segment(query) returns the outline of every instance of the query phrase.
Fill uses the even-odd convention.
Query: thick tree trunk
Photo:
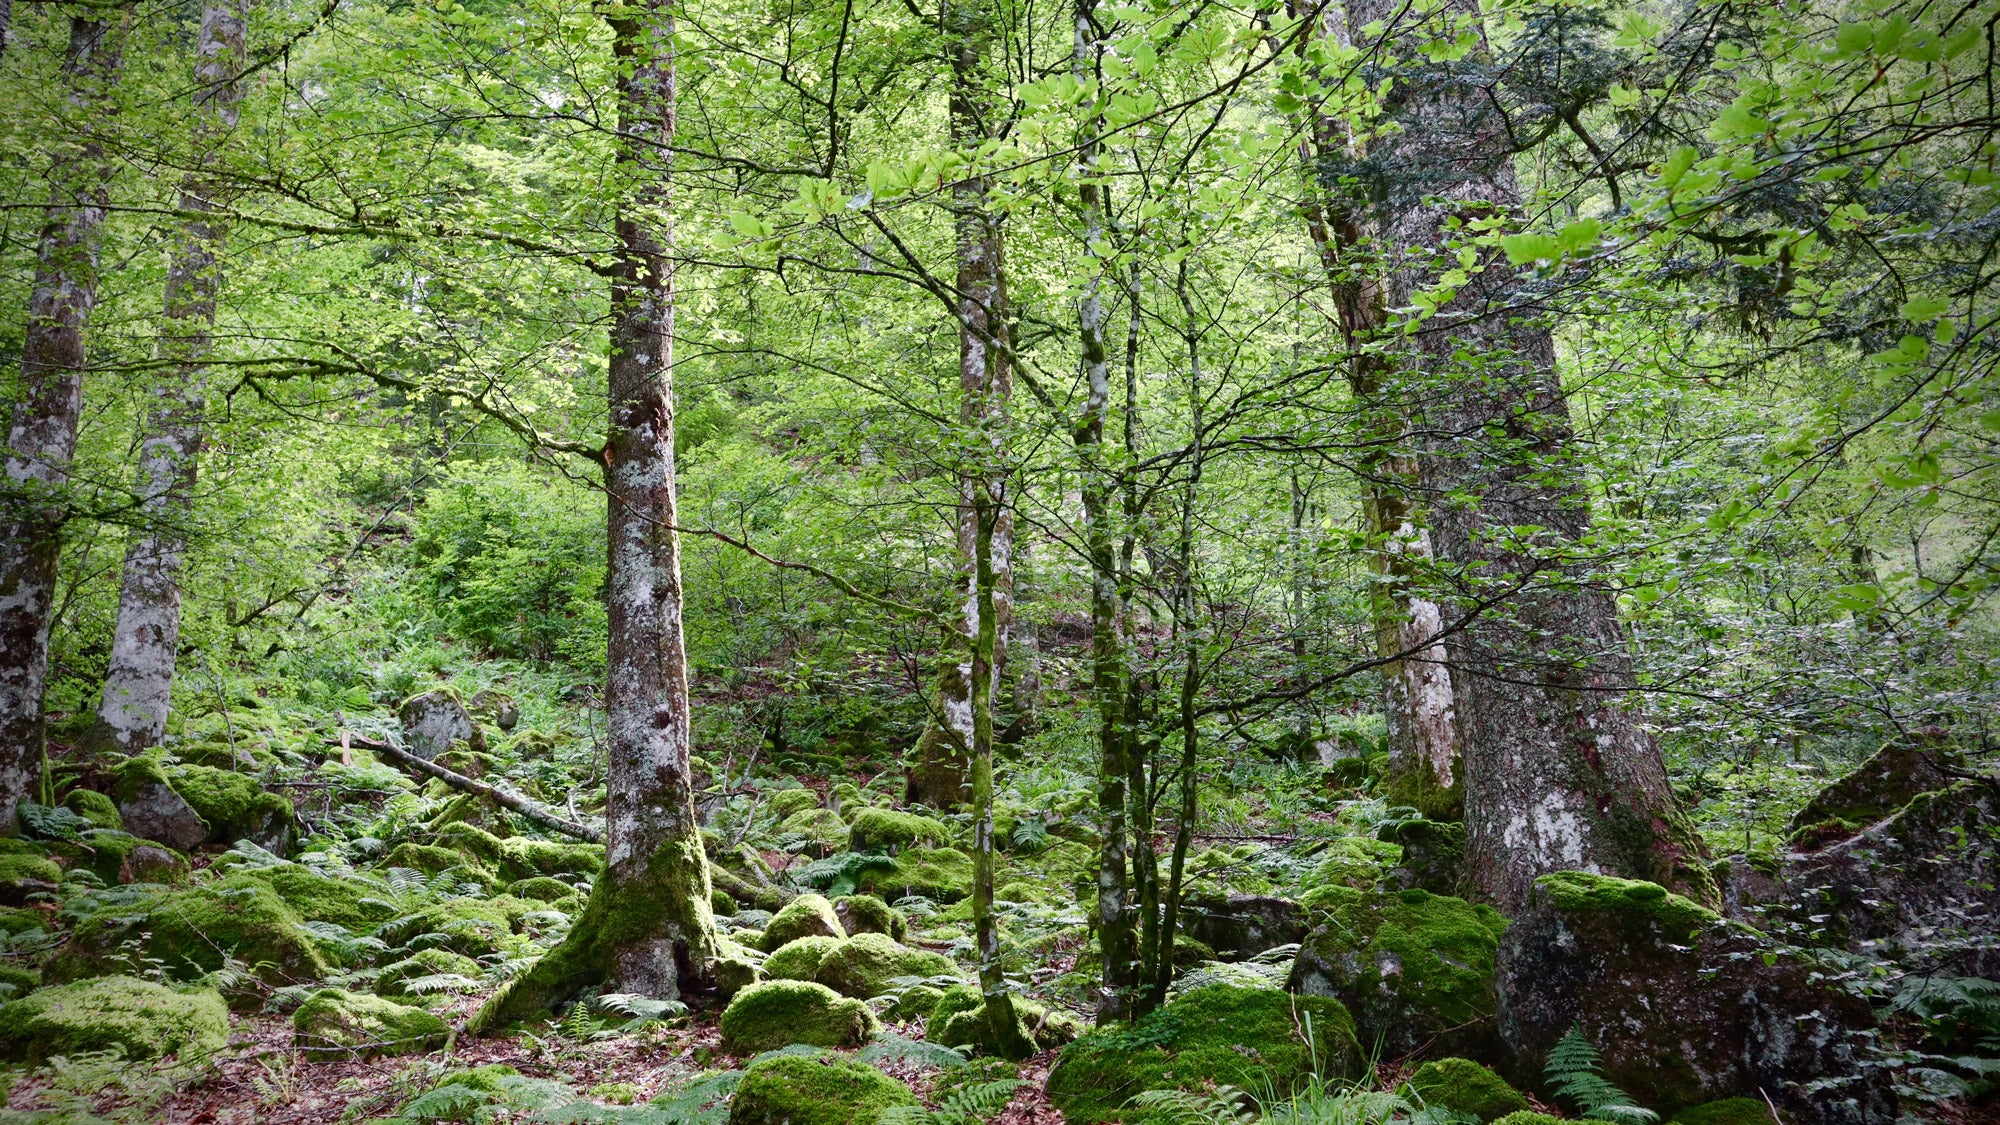
[[[1553,870],[1580,869],[1648,879],[1706,898],[1714,897],[1698,838],[1675,802],[1657,746],[1637,709],[1627,641],[1610,594],[1590,581],[1587,564],[1574,556],[1592,523],[1549,329],[1532,308],[1515,307],[1512,273],[1503,255],[1489,250],[1470,277],[1415,336],[1403,363],[1406,407],[1425,440],[1416,463],[1436,558],[1466,583],[1444,615],[1465,614],[1475,600],[1520,590],[1447,639],[1463,753],[1469,880],[1478,895],[1508,913],[1524,905],[1534,878]],[[1380,244],[1408,254],[1387,266],[1386,304],[1407,308],[1413,291],[1436,282],[1447,262],[1448,219],[1511,213],[1521,202],[1504,123],[1477,67],[1420,63],[1397,74],[1387,110],[1400,129],[1379,136],[1370,155],[1385,193],[1378,214]],[[1355,27],[1383,20],[1382,46],[1414,57],[1417,43],[1464,28],[1479,34],[1479,8],[1469,0],[1451,0],[1425,16],[1380,0],[1358,0],[1349,11]],[[1542,528],[1525,544],[1513,529]]]
[[[64,498],[81,409],[86,327],[96,299],[98,239],[107,208],[110,169],[101,143],[88,137],[66,138],[50,162],[51,193],[39,239],[37,267],[30,292],[22,357],[21,390],[10,424],[0,505],[0,832],[14,832],[18,806],[39,772],[44,747],[43,700],[61,533],[68,509]],[[111,93],[120,68],[123,33],[128,13],[112,21],[73,17],[63,73],[72,86],[67,99],[79,122],[89,122],[112,112]]]
[[[167,276],[160,351],[173,364],[153,391],[136,486],[140,522],[129,544],[122,572],[119,608],[107,677],[91,743],[132,753],[157,744],[164,734],[176,664],[181,620],[180,572],[188,540],[188,526],[205,410],[205,370],[222,278],[221,255],[228,228],[219,217],[185,220]],[[204,6],[196,48],[194,150],[196,168],[183,188],[180,207],[186,212],[213,212],[222,189],[205,172],[237,124],[248,10],[247,0],[229,0]]]
[[[672,0],[628,5],[610,20],[620,72],[620,169],[629,179],[630,198],[616,221],[620,268],[612,287],[609,438],[604,452],[608,515],[608,649],[606,695],[609,766],[606,815],[607,865],[569,936],[478,1015],[475,1030],[486,1031],[552,1009],[585,987],[597,985],[653,998],[701,1001],[711,994],[718,941],[711,912],[711,887],[693,796],[688,668],[684,645],[676,508],[672,386],[674,301],[668,227],[669,151],[674,131],[675,73]]]

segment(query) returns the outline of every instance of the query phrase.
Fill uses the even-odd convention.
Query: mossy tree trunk
[[[1399,359],[1403,408],[1424,440],[1415,460],[1434,551],[1458,584],[1444,612],[1466,626],[1447,637],[1462,746],[1470,886],[1505,913],[1522,908],[1535,878],[1552,870],[1581,869],[1652,880],[1705,899],[1714,897],[1698,837],[1674,800],[1660,753],[1638,710],[1628,644],[1610,592],[1590,578],[1591,512],[1546,318],[1519,303],[1506,257],[1490,247]],[[1375,218],[1379,243],[1408,255],[1384,264],[1386,306],[1410,307],[1412,293],[1437,282],[1465,220],[1514,212],[1521,203],[1505,121],[1492,95],[1479,8],[1472,0],[1455,0],[1417,11],[1383,0],[1355,0],[1348,11],[1352,27],[1381,21],[1383,32],[1371,48],[1419,59],[1419,45],[1470,33],[1479,46],[1468,59],[1400,68],[1385,109],[1397,128],[1378,133],[1369,154],[1384,194]]]
[[[133,534],[123,564],[118,612],[108,671],[90,742],[130,753],[158,744],[164,734],[177,660],[181,618],[180,571],[189,536],[188,523],[203,431],[206,368],[221,285],[226,223],[220,216],[185,219],[166,279],[160,353],[172,365],[152,392],[136,485],[140,526]],[[225,0],[204,5],[196,44],[193,137],[194,168],[181,191],[180,210],[206,216],[218,209],[224,188],[211,169],[237,124],[247,28],[248,0]]]
[[[43,699],[61,539],[68,512],[64,494],[76,444],[82,401],[86,327],[97,298],[99,237],[108,205],[107,184],[111,171],[103,143],[92,134],[114,111],[113,92],[121,67],[129,8],[108,19],[90,13],[73,16],[64,67],[72,132],[56,139],[48,174],[50,193],[38,238],[37,263],[28,298],[18,394],[9,427],[0,495],[0,832],[15,832],[17,809],[40,771],[44,746]]]
[[[609,370],[610,430],[604,453],[608,516],[608,652],[606,694],[609,749],[606,867],[568,937],[476,1016],[472,1030],[491,1030],[547,1011],[592,985],[659,999],[703,1000],[710,992],[718,945],[690,770],[689,674],[684,645],[676,511],[672,384],[674,303],[668,210],[675,102],[672,0],[640,0],[608,11],[619,70],[619,164],[629,195],[615,223],[620,253],[611,291],[613,319]]]

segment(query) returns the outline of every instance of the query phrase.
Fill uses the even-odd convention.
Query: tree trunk
[[[128,547],[121,578],[120,601],[109,666],[91,744],[130,753],[158,744],[164,734],[176,664],[181,618],[180,572],[188,540],[188,527],[205,411],[205,370],[222,278],[221,255],[228,228],[220,218],[186,220],[167,275],[160,352],[172,365],[153,391],[136,486],[140,522]],[[186,212],[215,211],[223,185],[205,176],[220,146],[236,128],[245,53],[248,0],[228,0],[204,6],[196,50],[194,148],[196,169],[183,187],[180,206]]]
[[[1424,440],[1416,465],[1437,558],[1467,584],[1444,612],[1463,615],[1474,599],[1521,589],[1448,639],[1463,755],[1469,882],[1478,895],[1508,913],[1524,905],[1534,878],[1554,870],[1579,869],[1647,879],[1706,898],[1714,897],[1698,837],[1676,805],[1658,748],[1631,696],[1636,683],[1615,602],[1574,556],[1592,521],[1548,326],[1535,310],[1512,306],[1513,276],[1503,255],[1489,249],[1469,278],[1411,340],[1405,406]],[[1409,254],[1387,266],[1386,304],[1406,308],[1414,291],[1437,282],[1447,255],[1448,219],[1513,212],[1521,202],[1505,126],[1478,65],[1425,63],[1397,73],[1387,112],[1400,129],[1379,136],[1371,155],[1385,193],[1377,215],[1380,243]],[[1412,49],[1425,38],[1479,29],[1479,8],[1469,0],[1451,0],[1425,16],[1380,0],[1359,0],[1349,11],[1354,25],[1385,24],[1378,46]],[[1513,531],[1526,525],[1542,529],[1525,544]],[[1458,23],[1456,28],[1420,28],[1426,18]]]
[[[669,219],[669,151],[674,132],[675,70],[672,0],[642,0],[609,17],[619,69],[620,169],[629,179],[630,198],[615,222],[620,254],[612,291],[609,438],[604,452],[608,515],[608,649],[606,695],[609,766],[606,818],[607,865],[569,936],[476,1017],[474,1030],[491,1030],[550,1010],[587,986],[601,985],[652,998],[703,1001],[711,994],[718,941],[711,912],[711,886],[695,808],[690,764],[689,673],[683,639],[681,579],[676,514],[672,384],[674,303]]]
[[[38,240],[38,262],[29,297],[21,364],[21,390],[10,423],[0,506],[0,832],[14,832],[17,809],[39,771],[44,748],[43,699],[60,540],[68,509],[64,496],[80,418],[86,327],[96,299],[98,237],[108,206],[107,183],[111,170],[101,142],[85,136],[65,138],[50,161],[51,194]],[[71,85],[68,100],[78,120],[91,121],[113,113],[111,94],[120,68],[122,40],[129,13],[121,13],[115,21],[73,17],[63,73]]]

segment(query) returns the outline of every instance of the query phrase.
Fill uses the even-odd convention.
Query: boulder
[[[191,867],[185,855],[166,847],[149,843],[141,843],[129,850],[121,859],[118,880],[122,884],[140,883],[170,885],[178,885],[187,881],[191,874]]]
[[[1496,965],[1499,1029],[1519,1075],[1541,1075],[1549,1052],[1573,1027],[1603,1055],[1603,1076],[1649,1108],[1665,1113],[1730,1096],[1768,1094],[1800,1125],[1884,1125],[1895,1120],[1894,1096],[1884,1076],[1862,1064],[1875,1017],[1866,1002],[1821,983],[1814,967],[1747,927],[1725,922],[1715,912],[1656,885],[1579,872],[1561,872],[1538,878],[1525,911],[1513,920],[1501,942]]]
[[[402,703],[398,710],[406,751],[425,760],[434,760],[458,742],[466,742],[474,752],[484,752],[486,748],[483,735],[455,693],[448,691],[431,691],[412,696]]]
[[[1210,947],[1224,960],[1245,960],[1274,947],[1301,942],[1308,931],[1305,908],[1295,901],[1275,895],[1230,894],[1191,897],[1183,906],[1182,930]]]
[[[831,902],[821,894],[806,894],[795,898],[778,912],[763,929],[762,948],[766,951],[774,951],[802,937],[817,936],[839,938],[846,936]]]
[[[796,939],[770,953],[763,963],[764,975],[773,979],[812,980],[825,957],[846,939],[815,935]]]
[[[1944,789],[1963,774],[1963,764],[1955,750],[1942,738],[1919,735],[1890,740],[1849,773],[1824,788],[1794,815],[1789,825],[1792,841],[1800,846],[1811,847],[1844,838],[1896,812],[1919,795]]]
[[[1085,1031],[1084,1024],[1074,1016],[1020,996],[1012,996],[1010,1002],[1014,1019],[1013,1044],[1027,1044],[1033,1053],[1051,1050],[1074,1041]],[[972,1054],[989,1057],[1006,1057],[1009,1044],[994,1036],[986,1004],[983,999],[977,1006],[940,1015],[935,1004],[929,1019],[932,1040],[944,1046],[966,1049]]]
[[[88,820],[97,828],[120,830],[124,828],[116,803],[108,794],[82,788],[72,790],[63,798],[62,805]]]
[[[805,788],[791,788],[771,791],[764,796],[764,806],[769,813],[781,822],[799,813],[819,808],[821,803],[818,796],[813,790]]]
[[[917,1099],[907,1086],[864,1064],[834,1057],[779,1056],[756,1063],[745,1071],[729,1104],[728,1125],[874,1125],[888,1108],[917,1106]]]
[[[294,1047],[310,1055],[399,1055],[421,1051],[443,1042],[450,1030],[442,1019],[425,1010],[401,1004],[376,996],[328,987],[315,993],[293,1013]]]
[[[904,941],[907,933],[907,916],[901,911],[891,907],[874,895],[859,894],[837,897],[833,903],[836,915],[846,933],[853,935],[865,933],[883,934],[898,942]]]
[[[841,941],[823,955],[811,978],[845,996],[866,999],[890,993],[894,986],[890,983],[897,977],[927,978],[958,975],[958,968],[951,958],[935,952],[906,948],[885,935],[872,933],[851,937]]]
[[[1416,888],[1440,895],[1458,895],[1462,893],[1465,864],[1466,836],[1463,824],[1419,819],[1389,824],[1378,831],[1378,838],[1401,848],[1401,859],[1385,879],[1395,889]]]
[[[518,726],[521,716],[518,703],[508,694],[488,689],[477,692],[471,702],[471,710],[475,715],[490,720],[501,732],[511,732]]]
[[[209,836],[209,827],[187,801],[170,784],[163,769],[155,759],[148,757],[130,759],[119,768],[114,795],[118,812],[127,832],[183,852],[200,845]]]
[[[1327,918],[1303,943],[1286,986],[1295,993],[1339,999],[1353,1016],[1363,1042],[1380,1043],[1388,1056],[1403,1056],[1427,1049],[1484,1058],[1496,1056],[1494,972],[1495,956],[1507,920],[1490,907],[1416,889],[1368,892],[1335,885],[1313,891],[1308,901]]]
[[[1461,1058],[1443,1058],[1425,1062],[1410,1076],[1409,1085],[1425,1107],[1437,1107],[1477,1118],[1486,1124],[1530,1108],[1527,1099],[1496,1073],[1474,1061]]]
[[[43,855],[33,854],[0,854],[0,904],[15,906],[24,904],[32,895],[53,893],[59,889],[63,872],[54,861]]]
[[[172,787],[209,827],[203,843],[227,844],[246,839],[281,857],[290,851],[297,819],[292,803],[283,795],[263,790],[254,776],[205,766],[177,766],[166,772]]]
[[[1128,1101],[1146,1090],[1171,1089],[1205,1093],[1220,1083],[1260,1090],[1266,1080],[1281,1097],[1295,1091],[1316,1073],[1332,1081],[1361,1077],[1368,1070],[1350,1017],[1338,1000],[1213,985],[1189,992],[1130,1025],[1100,1026],[1063,1048],[1045,1083],[1048,1095],[1070,1125],[1095,1125],[1129,1116]]]
[[[886,851],[891,853],[921,845],[940,847],[948,843],[950,838],[949,829],[941,822],[929,817],[891,809],[867,808],[859,811],[852,819],[848,839],[848,850],[856,852]]]
[[[720,1020],[723,1049],[734,1054],[749,1055],[797,1043],[827,1048],[860,1046],[881,1029],[878,1020],[863,1002],[841,996],[820,983],[773,979],[740,990],[729,1003]]]
[[[968,854],[955,848],[931,848],[913,847],[904,849],[895,857],[893,865],[866,869],[858,877],[859,889],[890,901],[905,896],[918,896],[945,903],[954,902],[971,895],[972,859]]]
[[[190,980],[223,967],[226,957],[238,958],[267,984],[284,985],[325,978],[332,968],[295,913],[268,885],[235,877],[218,884],[155,894],[130,904],[106,906],[76,921],[69,942],[49,964],[56,979],[73,979],[98,973],[130,961],[126,943],[135,940],[146,959],[160,962],[168,974]]]
[[[157,983],[126,976],[108,976],[42,989],[0,1007],[0,1049],[10,1058],[35,1062],[53,1056],[120,1047],[131,1060],[145,1060],[179,1052],[189,1055],[213,1053],[227,1044],[228,1010],[220,995],[210,990],[180,991]]]
[[[800,837],[803,841],[801,849],[816,858],[824,858],[845,849],[848,837],[848,828],[837,813],[829,809],[814,807],[796,812],[786,818],[777,828],[778,835]]]

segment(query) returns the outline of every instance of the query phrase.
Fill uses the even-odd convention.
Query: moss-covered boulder
[[[237,882],[232,879],[219,884],[156,894],[129,905],[107,906],[78,919],[68,943],[49,964],[52,977],[72,980],[127,963],[126,942],[137,941],[144,957],[160,962],[170,975],[189,980],[220,968],[230,956],[242,961],[267,984],[282,985],[324,979],[332,967],[301,924],[301,920],[269,886],[253,881]]]
[[[857,852],[895,851],[918,846],[940,847],[950,842],[950,830],[941,822],[929,817],[893,809],[867,808],[857,812],[852,819],[847,840],[849,850]]]
[[[450,1030],[443,1020],[432,1013],[375,996],[328,987],[315,993],[293,1013],[294,1047],[310,1055],[400,1055],[425,1050],[443,1042]]]
[[[826,956],[846,939],[815,935],[793,940],[769,954],[763,965],[764,975],[772,979],[812,980]]]
[[[565,876],[595,878],[603,867],[604,850],[602,845],[545,840],[522,836],[501,837],[469,823],[459,822],[442,826],[427,842],[433,846],[460,852],[481,868],[493,872],[502,884],[539,877]]]
[[[1317,890],[1308,898],[1325,919],[1304,942],[1287,983],[1290,991],[1339,999],[1353,1016],[1363,1042],[1381,1042],[1390,1055],[1405,1055],[1427,1048],[1486,1058],[1495,1055],[1493,969],[1496,949],[1507,920],[1489,907],[1413,889],[1397,892],[1365,891],[1335,885]]]
[[[0,902],[9,905],[21,905],[32,895],[52,893],[58,889],[62,876],[62,870],[54,861],[43,855],[27,854],[0,854]]]
[[[1760,1098],[1737,1097],[1685,1108],[1673,1115],[1669,1125],[1778,1125],[1767,1103]]]
[[[129,759],[115,770],[113,796],[125,830],[136,836],[185,852],[203,843],[209,835],[209,827],[189,803],[170,783],[164,768],[155,757],[149,755]]]
[[[859,889],[890,901],[906,896],[918,896],[940,902],[955,902],[970,895],[972,878],[972,859],[968,854],[955,848],[933,848],[913,847],[905,849],[896,856],[893,866],[866,869],[858,878]]]
[[[754,1064],[743,1075],[731,1100],[727,1125],[874,1125],[888,1108],[917,1106],[917,1099],[905,1085],[867,1065],[835,1057],[780,1056]]]
[[[1410,1076],[1409,1085],[1426,1107],[1441,1107],[1456,1113],[1474,1116],[1487,1124],[1510,1114],[1530,1109],[1527,1099],[1495,1072],[1474,1061],[1461,1058],[1444,1058],[1425,1062]]]
[[[1338,1000],[1216,985],[1192,991],[1130,1025],[1097,1028],[1064,1047],[1046,1082],[1049,1096],[1071,1125],[1090,1125],[1117,1120],[1136,1122],[1146,1115],[1127,1106],[1136,1093],[1158,1089],[1205,1091],[1222,1083],[1255,1088],[1260,1071],[1280,1094],[1294,1090],[1318,1068],[1326,1078],[1347,1079],[1362,1076],[1365,1065],[1352,1020]]]
[[[862,1001],[843,997],[823,985],[803,981],[771,980],[738,991],[720,1018],[723,1049],[744,1056],[797,1043],[829,1048],[860,1046],[879,1030],[879,1021]]]
[[[283,795],[265,791],[251,775],[203,766],[178,766],[166,771],[170,784],[208,825],[205,843],[230,843],[245,838],[280,856],[289,852],[296,828],[296,813],[290,800]]]
[[[822,894],[806,894],[794,899],[780,910],[763,929],[762,948],[767,951],[774,951],[802,937],[817,936],[839,938],[846,936],[831,902]]]
[[[985,1057],[1007,1058],[1014,1061],[1028,1053],[1050,1050],[1074,1041],[1085,1031],[1082,1022],[1069,1014],[1016,995],[1009,1000],[1015,1022],[1010,1035],[996,1035],[987,1003],[983,999],[976,1007],[951,1011],[941,1018],[934,1007],[930,1022],[932,1041]]]
[[[455,690],[443,688],[412,695],[400,704],[398,710],[405,745],[410,753],[427,761],[436,759],[457,744],[476,753],[484,753],[487,747],[484,735]]]
[[[243,869],[229,876],[227,886],[259,884],[269,887],[303,920],[335,923],[353,932],[362,932],[392,917],[395,909],[384,897],[384,889],[371,883],[323,873],[298,863]]]
[[[824,954],[811,978],[846,996],[862,999],[885,995],[893,989],[891,981],[899,977],[925,978],[957,975],[958,968],[951,958],[937,953],[905,947],[883,934],[869,933],[843,939]]]
[[[833,810],[814,807],[798,812],[787,818],[778,827],[780,843],[797,849],[816,858],[823,858],[843,850],[847,840],[847,826]]]
[[[220,995],[210,990],[184,991],[128,976],[109,976],[41,989],[0,1007],[0,1051],[10,1058],[35,1062],[50,1056],[121,1047],[131,1059],[149,1059],[171,1054],[208,1054],[225,1046],[228,1030],[227,1008]]]
[[[516,954],[527,952],[527,940],[519,934],[520,922],[529,909],[541,909],[543,905],[503,896],[491,899],[451,898],[436,902],[399,917],[380,931],[383,938],[393,943],[405,943],[421,938],[432,948],[444,948],[473,958],[502,953]]]
[[[449,978],[461,978],[468,982],[477,982],[483,973],[478,961],[444,949],[433,948],[421,950],[412,955],[385,966],[375,975],[374,989],[378,994],[391,997],[424,995],[457,989],[444,987],[449,983],[456,984]]]
[[[497,886],[502,882],[493,870],[475,858],[455,849],[436,845],[406,841],[395,846],[382,859],[383,866],[392,869],[400,868],[415,870],[433,877],[448,871],[460,878],[489,887]]]
[[[1889,741],[1849,773],[1822,789],[1795,814],[1789,826],[1793,841],[1801,847],[1817,847],[1850,836],[1896,812],[1918,796],[1950,787],[1962,773],[1964,763],[1954,747],[1942,738],[1911,736]]]
[[[140,846],[159,847],[121,830],[94,828],[81,833],[76,839],[50,841],[47,846],[49,856],[66,869],[91,871],[105,886],[131,881],[121,877],[125,874],[127,857]]]
[[[1189,896],[1183,907],[1183,931],[1212,948],[1224,960],[1244,960],[1277,946],[1301,942],[1308,931],[1306,911],[1299,902],[1279,896],[1230,893]]]
[[[72,790],[63,797],[62,805],[89,821],[97,828],[123,830],[124,826],[115,801],[107,794],[93,790],[80,788]]]
[[[792,788],[771,791],[764,796],[764,809],[778,821],[782,822],[799,813],[820,808],[820,799],[813,790],[805,788]]]
[[[573,884],[548,876],[538,876],[508,883],[507,894],[528,900],[549,903],[563,903],[571,899],[580,897],[577,888]],[[725,914],[734,912],[733,904],[728,911],[716,911]]]
[[[1603,1054],[1603,1075],[1643,1105],[1665,1113],[1732,1096],[1769,1095],[1801,1125],[1894,1121],[1894,1097],[1881,1070],[1863,1065],[1874,1015],[1866,1003],[1826,983],[1814,966],[1748,928],[1725,922],[1706,908],[1656,885],[1579,872],[1560,872],[1538,878],[1526,907],[1507,930],[1497,955],[1498,1025],[1518,1074],[1540,1075],[1555,1044],[1574,1028]]]
[[[907,933],[908,921],[905,913],[890,906],[877,896],[865,894],[856,894],[835,898],[834,903],[835,913],[847,934],[852,935],[867,933],[883,934],[898,942],[904,941]]]
[[[1466,835],[1464,825],[1454,822],[1418,819],[1393,823],[1377,831],[1381,841],[1394,844],[1400,853],[1397,863],[1385,880],[1396,889],[1416,888],[1440,895],[1459,895],[1463,893],[1466,850]]]

